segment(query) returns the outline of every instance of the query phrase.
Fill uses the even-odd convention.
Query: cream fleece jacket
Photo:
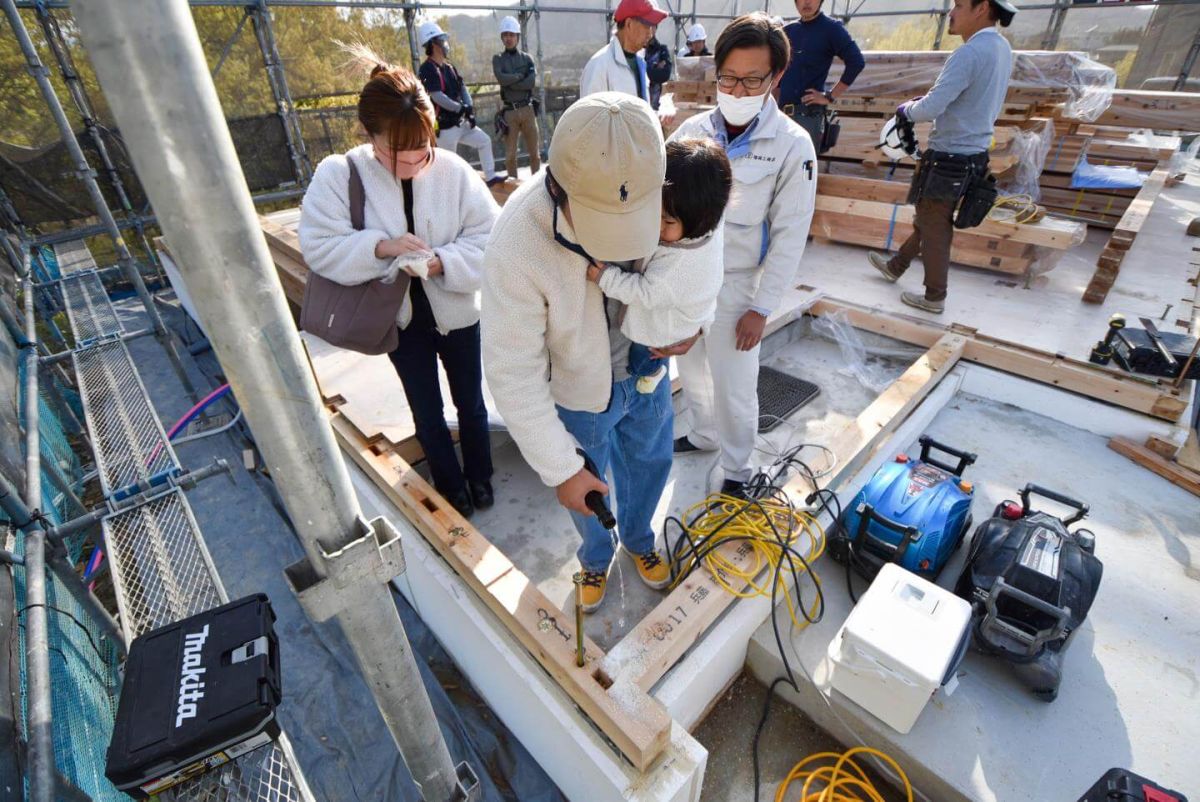
[[[715,313],[717,297],[723,282],[723,224],[703,237],[658,246],[647,262],[643,273],[625,272],[615,268],[607,268],[600,274],[599,285],[606,295],[628,305],[620,329],[633,342],[653,347],[666,347],[693,336],[711,323]]]
[[[376,243],[408,233],[401,182],[374,158],[372,145],[364,144],[345,153],[328,156],[319,164],[302,203],[299,238],[305,261],[318,274],[347,286],[396,275],[392,260],[375,257]],[[431,166],[413,181],[414,234],[432,247],[443,264],[443,274],[424,280],[424,286],[438,329],[442,334],[478,323],[483,249],[500,210],[487,187],[474,170],[456,154],[439,148]],[[353,159],[363,181],[365,193],[364,230],[356,231],[350,223],[348,192],[349,170],[346,159]],[[397,318],[402,329],[411,320],[411,306],[406,298]]]
[[[604,296],[598,285],[587,281],[585,259],[555,242],[552,223],[553,203],[544,185],[544,168],[509,196],[485,250],[481,328],[485,377],[496,404],[524,458],[548,486],[558,486],[584,466],[576,451],[577,444],[557,416],[555,404],[577,411],[603,412],[610,402],[613,380]],[[568,220],[559,214],[558,232],[571,242],[577,241]]]

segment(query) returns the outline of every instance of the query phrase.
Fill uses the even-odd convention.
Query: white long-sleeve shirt
[[[606,296],[619,300],[627,305],[620,330],[633,342],[652,347],[666,347],[691,337],[711,323],[715,312],[717,297],[723,282],[723,231],[721,225],[704,237],[659,246],[646,263],[643,272],[627,272],[612,268],[605,269],[598,280]]]
[[[375,246],[381,241],[408,233],[401,182],[374,158],[373,146],[367,143],[344,154],[331,155],[320,162],[302,202],[299,232],[300,246],[309,269],[340,284],[354,285],[395,274],[392,260],[375,257]],[[432,247],[442,263],[443,273],[424,280],[424,287],[439,331],[444,333],[478,323],[484,247],[500,210],[487,187],[470,165],[451,151],[437,149],[431,166],[413,181],[413,234]],[[348,191],[349,171],[347,160],[353,160],[365,189],[364,230],[354,230],[350,220]],[[411,318],[411,306],[406,298],[397,319],[403,329]]]
[[[691,137],[712,138],[723,144],[732,165],[734,188],[725,214],[724,237],[724,270],[726,274],[756,272],[760,274],[758,285],[751,307],[765,316],[774,311],[794,280],[805,248],[815,206],[817,175],[816,153],[808,133],[780,112],[774,99],[768,96],[752,127],[729,144],[720,111],[703,112],[690,118],[670,137],[672,141]]]

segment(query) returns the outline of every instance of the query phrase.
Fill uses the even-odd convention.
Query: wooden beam
[[[649,690],[736,598],[721,587],[706,569],[698,569],[678,586],[619,643],[610,652],[605,664],[618,678],[631,678],[642,690]],[[968,339],[956,333],[946,333],[852,422],[839,431],[828,444],[836,457],[838,466],[835,472],[819,480],[819,486],[835,485],[855,474],[891,433],[947,374],[960,358]],[[755,559],[748,544],[722,547],[724,558],[741,570],[753,566]],[[812,488],[802,479],[793,479],[784,489],[802,507],[804,498]]]
[[[1126,373],[981,334],[968,327],[956,324],[946,327],[908,316],[893,314],[832,298],[824,298],[813,305],[812,314],[820,315],[843,311],[855,327],[918,345],[928,346],[948,330],[969,334],[970,338],[963,355],[964,360],[1000,370],[1172,422],[1179,421],[1187,407],[1187,398],[1166,382]]]
[[[1110,238],[1095,272],[1084,292],[1083,301],[1090,303],[1102,303],[1115,282],[1124,257],[1123,252],[1128,251],[1150,212],[1168,177],[1168,171],[1165,166],[1155,170],[1147,180],[1134,200],[1130,202]]]
[[[1126,438],[1117,437],[1111,439],[1108,444],[1111,449],[1194,495],[1200,496],[1200,475],[1160,456],[1149,449]]]
[[[1078,243],[1084,235],[1085,227],[1079,223],[1048,217],[1037,223],[1021,224],[988,220],[972,231],[975,235],[1064,250]],[[816,202],[816,210],[841,215],[861,216],[911,225],[915,214],[914,207],[890,202],[876,202],[818,194]],[[863,181],[870,179],[848,179]]]
[[[576,640],[573,619],[557,607],[495,547],[450,505],[400,457],[392,452],[376,453],[341,415],[335,415],[331,422],[341,447],[406,517],[555,680],[636,768],[645,771],[668,744],[671,718],[662,704],[627,683],[611,682],[597,669],[604,652],[585,636],[585,667],[575,666]]]

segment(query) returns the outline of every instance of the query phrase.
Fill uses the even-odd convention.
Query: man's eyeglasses
[[[740,82],[748,92],[754,92],[760,89],[770,76],[763,77],[753,76],[740,77],[729,75],[717,75],[717,83],[720,89],[729,91],[735,89]]]

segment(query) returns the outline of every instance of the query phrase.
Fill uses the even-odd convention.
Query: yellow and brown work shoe
[[[647,553],[632,555],[639,574],[644,583],[653,589],[664,589],[670,582],[670,573],[669,568],[656,550]]]
[[[594,612],[601,604],[605,595],[607,579],[607,572],[582,570],[580,573],[581,579],[580,587],[576,591],[580,593],[580,600],[584,613]]]

